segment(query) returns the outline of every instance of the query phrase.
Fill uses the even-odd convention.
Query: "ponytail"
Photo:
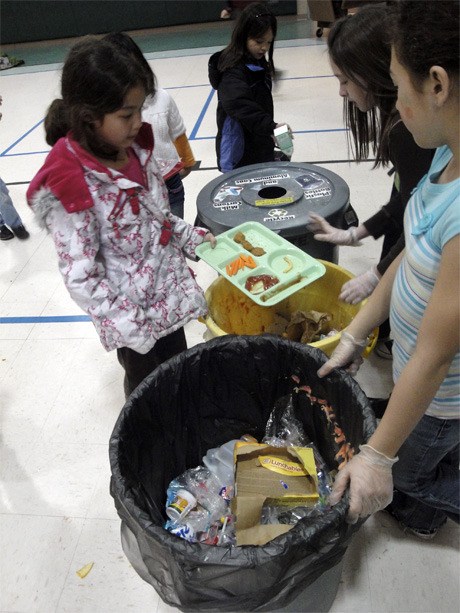
[[[58,140],[66,135],[70,129],[68,114],[63,99],[55,99],[48,108],[44,123],[46,138],[46,142],[52,147]]]

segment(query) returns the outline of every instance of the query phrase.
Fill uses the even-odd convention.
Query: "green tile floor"
[[[137,30],[130,33],[144,53],[160,53],[174,50],[219,47],[223,47],[229,42],[234,21],[218,21],[209,23],[195,24],[144,30]],[[26,66],[62,63],[68,51],[76,39],[72,38],[55,40],[12,44],[2,46],[1,51],[17,58],[24,60]],[[306,38],[311,36],[311,22],[306,15],[278,17],[278,28],[277,41],[287,41]]]

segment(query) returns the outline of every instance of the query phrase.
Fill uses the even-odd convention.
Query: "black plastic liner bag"
[[[345,461],[343,437],[336,442],[335,425],[339,425],[349,450],[367,442],[376,427],[375,418],[364,393],[351,376],[340,370],[321,380],[315,373],[326,360],[325,354],[318,349],[270,335],[254,336],[227,335],[193,347],[161,365],[139,385],[123,407],[110,439],[111,491],[122,525],[122,543],[125,553],[138,574],[152,585],[166,603],[183,611],[279,611],[299,596],[322,575],[340,563],[352,536],[364,521],[352,525],[346,524],[347,501],[346,496],[312,523],[302,519],[288,532],[261,546],[222,547],[189,542],[164,530],[166,491],[171,480],[189,469],[200,465],[207,450],[249,433],[262,442],[270,413],[280,398],[291,394],[295,415],[331,470],[336,470],[339,462]]]

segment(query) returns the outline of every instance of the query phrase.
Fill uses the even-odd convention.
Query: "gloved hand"
[[[352,279],[344,284],[341,289],[341,293],[339,295],[339,299],[349,304],[353,305],[357,304],[369,296],[374,290],[381,278],[382,277],[375,266],[364,273]]]
[[[393,499],[393,486],[392,467],[394,463],[398,461],[397,457],[391,459],[368,445],[360,445],[360,452],[351,459],[343,469],[338,472],[329,501],[332,506],[338,503],[349,483],[350,487],[349,502],[349,509],[347,517],[347,522],[352,524],[357,522],[359,518],[364,518],[379,510],[384,509]]]
[[[351,227],[346,230],[343,230],[336,228],[328,223],[321,215],[311,212],[310,212],[307,227],[309,231],[314,233],[314,238],[319,241],[327,242],[338,245],[355,246],[359,246],[362,244],[356,235],[356,227]]]
[[[363,362],[362,353],[367,344],[367,340],[356,340],[352,335],[345,331],[343,331],[339,342],[328,361],[317,371],[318,376],[322,377],[328,374],[333,370],[340,367],[347,367],[347,371],[354,376],[358,371],[360,366]]]

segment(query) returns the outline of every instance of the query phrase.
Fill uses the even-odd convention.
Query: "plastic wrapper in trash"
[[[200,464],[207,450],[248,433],[262,441],[269,416],[278,399],[292,394],[294,412],[309,439],[315,443],[329,470],[337,470],[339,463],[336,456],[340,449],[320,400],[335,409],[335,421],[341,425],[347,441],[355,448],[368,441],[377,425],[366,397],[355,380],[342,370],[320,380],[315,374],[327,357],[318,349],[272,336],[233,336],[227,335],[196,346],[162,364],[132,394],[121,411],[110,440],[111,492],[121,521],[122,547],[138,575],[153,586],[164,602],[183,611],[280,611],[298,598],[301,604],[295,611],[328,610],[338,588],[343,557],[353,534],[362,526],[362,520],[352,525],[346,523],[347,496],[312,522],[301,519],[288,531],[263,546],[218,547],[188,542],[164,530],[166,490],[172,478]],[[325,576],[329,582],[320,590],[316,589]],[[298,389],[309,385],[309,393]]]
[[[168,520],[165,524],[165,528],[171,532],[191,542],[208,541],[210,528],[217,523],[223,517],[227,515],[229,498],[225,499],[226,490],[212,472],[201,465],[192,469],[189,469],[171,481],[167,490],[166,509],[174,505],[179,491],[191,494],[192,503],[184,508],[180,517]]]

